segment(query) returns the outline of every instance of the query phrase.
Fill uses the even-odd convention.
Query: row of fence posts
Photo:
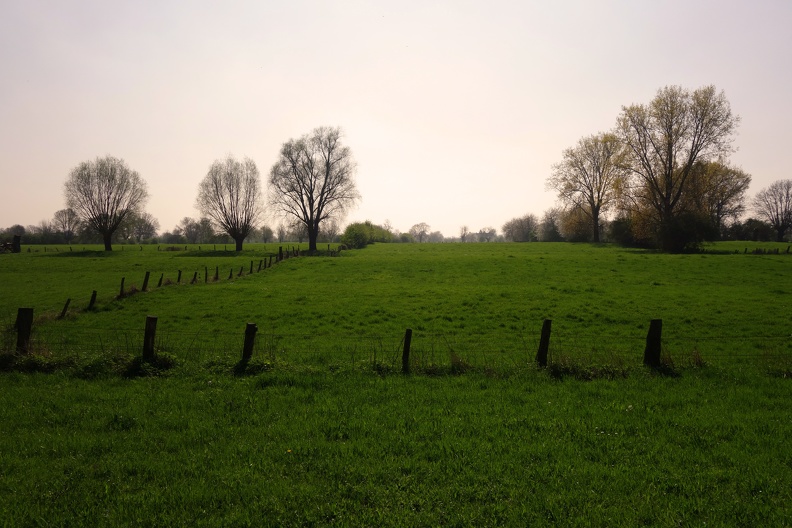
[[[290,257],[297,257],[301,254],[299,248],[287,249],[285,253],[283,248],[279,247],[278,256],[272,255],[267,258],[259,260],[257,270],[259,273],[263,269],[267,269],[273,267],[273,258],[277,258],[276,263],[281,261]],[[72,299],[68,297],[58,318],[61,319],[65,318]],[[150,278],[150,272],[146,270],[141,291],[148,291],[148,287]],[[125,277],[121,278],[118,298],[122,297],[126,294],[125,283]],[[94,307],[97,295],[97,291],[93,290],[87,310],[91,310]],[[198,281],[198,271],[195,271],[190,284],[196,284]],[[181,285],[182,275],[182,270],[178,270],[176,283]],[[216,266],[213,281],[219,281],[219,267]],[[209,283],[208,267],[205,266],[204,282]],[[249,274],[253,274],[254,270],[254,261],[250,261]],[[158,288],[162,286],[164,278],[164,272],[160,277],[157,286]],[[228,278],[229,281],[234,277],[234,268],[231,268]],[[237,276],[242,276],[244,272],[244,266],[241,266]]]
[[[650,325],[646,340],[643,362],[646,366],[656,368],[661,366],[662,319],[655,319],[650,321]],[[17,337],[16,349],[18,353],[28,354],[33,321],[33,308],[19,308],[16,321]],[[151,361],[156,357],[155,344],[156,330],[158,318],[154,316],[147,316],[146,321],[142,356],[144,360]],[[546,319],[543,323],[540,339],[535,361],[539,367],[547,367],[552,324],[552,320]],[[252,358],[258,326],[254,323],[247,323],[245,331],[242,359],[243,362],[249,362]],[[410,356],[412,337],[412,331],[409,327],[405,332],[403,341],[402,360],[402,374],[410,374]]]

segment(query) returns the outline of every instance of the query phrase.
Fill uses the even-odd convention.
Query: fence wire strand
[[[255,339],[253,355],[259,361],[323,366],[369,364],[391,369],[399,369],[405,335],[300,335],[259,332]],[[411,347],[411,363],[419,369],[443,365],[471,366],[487,368],[516,368],[534,362],[539,344],[539,334],[530,335],[525,332],[462,333],[458,334],[421,332],[413,332]],[[759,359],[777,359],[792,360],[792,337],[767,335],[741,336],[720,335],[716,336],[669,336],[662,339],[662,353],[673,361],[700,360],[711,362]],[[86,330],[66,334],[45,327],[36,329],[31,334],[30,349],[34,353],[88,360],[94,357],[118,355],[136,356],[142,354],[144,337],[142,329],[116,329],[112,331]],[[551,335],[548,357],[550,363],[564,357],[593,363],[641,364],[646,340],[645,336],[599,336],[558,332]],[[156,335],[155,348],[158,352],[166,352],[185,362],[203,364],[211,362],[233,363],[241,358],[244,339],[244,332],[228,333],[200,330],[191,332],[159,330]],[[3,334],[2,351],[14,351],[16,334],[8,329]]]

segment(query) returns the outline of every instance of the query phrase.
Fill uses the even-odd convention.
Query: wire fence
[[[394,370],[402,368],[405,334],[383,335],[316,334],[302,335],[260,332],[256,334],[251,353],[255,360],[273,365],[336,366],[364,364]],[[540,343],[539,333],[508,331],[485,333],[437,333],[416,331],[412,335],[410,346],[410,362],[416,369],[430,369],[445,366],[512,369],[534,364]],[[697,363],[726,364],[756,361],[792,361],[792,335],[728,335],[724,333],[716,336],[688,336],[666,335],[661,340],[664,359],[680,366]],[[141,355],[144,347],[144,329],[88,330],[64,332],[44,326],[31,331],[28,347],[29,353],[55,357],[68,357],[79,362],[87,362],[100,357]],[[645,335],[596,335],[556,331],[549,340],[548,363],[573,360],[587,364],[615,364],[627,367],[642,364],[647,339]],[[199,330],[195,331],[158,331],[154,340],[154,348],[157,353],[168,353],[184,363],[199,365],[212,364],[233,364],[243,358],[244,332],[233,333]],[[2,334],[2,352],[13,352],[18,344],[18,333],[9,329]]]

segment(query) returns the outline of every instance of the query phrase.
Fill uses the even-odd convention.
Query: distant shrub
[[[341,243],[352,249],[360,249],[365,247],[369,244],[377,242],[392,242],[393,238],[393,234],[388,230],[382,226],[376,225],[369,221],[348,224],[341,238]]]

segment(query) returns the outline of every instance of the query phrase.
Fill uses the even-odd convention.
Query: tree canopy
[[[659,90],[653,100],[647,105],[636,104],[623,107],[617,123],[617,132],[626,149],[625,166],[633,177],[626,187],[629,204],[650,223],[661,248],[670,251],[679,251],[691,242],[690,220],[696,212],[685,208],[686,198],[697,161],[723,158],[732,151],[732,139],[740,118],[732,114],[730,105],[723,92],[717,92],[714,86],[706,86],[692,91],[676,86],[669,86]]]
[[[112,251],[112,235],[129,215],[140,212],[148,196],[146,184],[136,171],[131,170],[122,159],[107,156],[81,163],[70,172],[64,187],[67,206],[73,210],[87,226],[101,235],[106,251]]]
[[[229,155],[224,159],[213,162],[207,174],[201,182],[197,199],[197,208],[235,241],[236,250],[241,251],[245,239],[256,226],[263,212],[263,205],[261,201],[261,187],[258,169],[253,161],[246,156],[241,162]]]
[[[350,148],[342,144],[342,133],[340,128],[320,127],[298,139],[291,139],[282,145],[279,158],[270,170],[270,203],[285,216],[292,218],[304,225],[308,237],[309,251],[316,251],[319,232],[323,222],[332,219],[340,220],[351,206],[360,199],[354,178],[356,167]]]

